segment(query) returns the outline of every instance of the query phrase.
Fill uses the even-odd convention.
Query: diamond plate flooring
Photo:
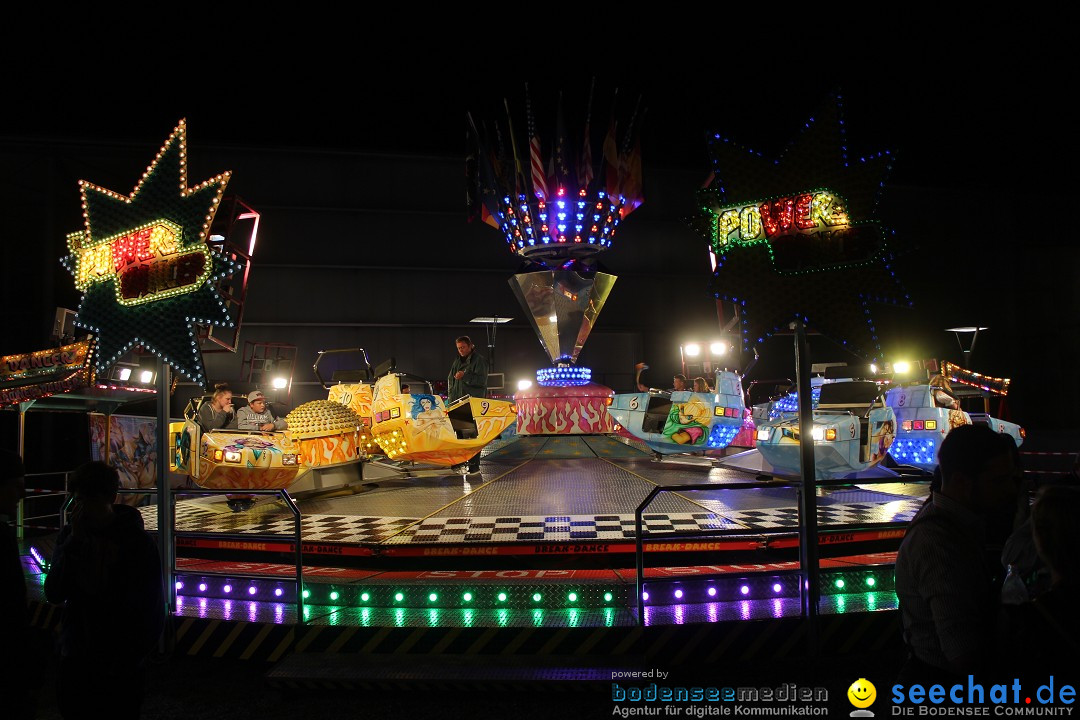
[[[590,458],[594,457],[607,458],[637,458],[648,457],[651,453],[643,444],[622,438],[602,435],[568,435],[566,436],[520,436],[512,442],[504,443],[482,457],[487,460],[495,462],[519,462],[536,458],[557,459]]]
[[[649,533],[742,529],[750,533],[760,530],[798,527],[797,495],[795,488],[764,486],[748,489],[724,488],[732,482],[751,482],[751,477],[705,464],[660,463],[622,458],[607,460],[594,454],[581,458],[536,459],[505,466],[485,458],[482,476],[469,476],[467,483],[455,475],[419,478],[390,478],[356,488],[354,494],[297,501],[303,515],[301,531],[303,541],[362,544],[529,543],[533,542],[630,541],[634,539],[634,510],[656,485],[709,484],[716,487],[700,492],[660,493],[646,510],[645,525]],[[818,491],[818,523],[820,527],[908,521],[925,501],[912,484],[892,484],[885,486],[849,486]],[[185,532],[292,537],[295,519],[281,501],[261,497],[250,511],[232,513],[221,495],[177,502],[176,529]],[[141,507],[147,529],[157,529],[156,507]],[[549,438],[523,437],[506,447],[524,444],[539,449]]]

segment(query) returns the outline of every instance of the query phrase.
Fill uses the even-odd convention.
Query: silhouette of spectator
[[[1050,588],[1050,570],[1039,556],[1033,535],[1031,511],[1027,489],[1019,494],[1014,523],[1014,529],[1006,541],[1001,556],[1001,563],[1007,570],[1002,591],[1002,601],[1007,605],[1017,605],[1033,599]],[[1021,467],[1020,452],[1014,441],[1009,444],[1017,467]]]
[[[25,496],[24,471],[22,460],[18,455],[6,450],[0,450],[0,568],[0,646],[6,656],[0,674],[0,703],[11,713],[5,717],[20,718],[34,718],[34,698],[30,670],[33,660],[25,655],[31,639],[24,573],[21,562],[16,530],[14,526],[19,501]],[[20,662],[14,662],[18,652]]]
[[[70,486],[75,499],[70,522],[59,535],[53,563],[45,582],[47,600],[65,605],[60,634],[61,661],[57,683],[57,701],[63,718],[102,717],[138,717],[144,690],[144,663],[163,630],[165,606],[160,562],[156,545],[144,530],[140,513],[130,506],[114,504],[120,484],[117,471],[103,462],[86,463],[74,472]]]
[[[696,377],[693,381],[693,392],[698,393],[708,393],[712,392],[707,380],[703,377]]]
[[[994,650],[995,627],[1000,611],[1000,592],[1003,570],[999,561],[1002,546],[1012,527],[1020,484],[1012,440],[979,424],[954,428],[943,441],[940,449],[941,487],[911,522],[897,557],[895,573],[905,640],[909,653],[898,682],[946,682],[987,669]]]
[[[1080,536],[1075,531],[1076,518],[1080,515],[1080,487],[1060,485],[1044,487],[1039,493],[1031,511],[1031,526],[1035,547],[1041,560],[1050,571],[1050,588],[1030,602],[1019,606],[1013,622],[1008,658],[1014,666],[1014,672],[1027,674],[1030,679],[1045,682],[1050,675],[1060,678],[1072,674],[1080,661],[1080,618],[1075,609],[1077,594],[1080,590]]]
[[[673,375],[673,386],[671,391],[682,391],[691,389],[686,377],[682,373]]]

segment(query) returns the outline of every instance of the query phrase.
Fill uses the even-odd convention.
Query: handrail
[[[303,572],[302,545],[302,513],[285,488],[260,490],[241,490],[235,489],[221,490],[200,489],[182,489],[174,490],[170,493],[173,498],[182,495],[268,495],[280,497],[294,516],[294,529],[292,536],[294,544],[295,571],[295,601],[297,609],[297,624],[304,624]],[[270,578],[278,576],[232,573],[224,573],[233,576]],[[177,532],[174,526],[173,535],[192,535],[199,533]],[[259,537],[279,537],[272,535],[262,535]],[[172,571],[175,575],[177,571],[174,563]],[[202,574],[220,574],[222,573],[205,572]],[[175,512],[173,516],[175,526]]]
[[[18,501],[16,511],[16,535],[19,540],[24,539],[24,532],[26,528],[35,529],[58,530],[63,528],[64,519],[63,514],[63,503],[58,514],[58,526],[44,525],[28,525],[24,522],[28,519],[40,519],[52,517],[52,513],[27,517],[25,513],[24,502],[29,499],[35,499],[66,495],[68,484],[68,478],[72,471],[48,471],[50,472],[26,473],[24,479],[49,476],[64,476],[63,490],[51,490],[44,488],[30,488],[25,490],[25,497]]]
[[[285,488],[277,489],[230,489],[226,490],[169,488],[170,502],[175,503],[176,496],[191,495],[258,495],[279,496],[294,515],[294,530],[291,536],[294,543],[295,569],[295,593],[298,624],[304,624],[304,618],[302,539],[302,513]],[[225,575],[250,578],[273,578],[277,579],[277,575],[260,575],[252,573],[223,573],[212,571],[202,571],[207,575]],[[118,494],[152,494],[153,488],[120,488]],[[62,507],[60,513],[62,528],[69,508],[75,496],[69,493]],[[172,515],[174,525],[172,535],[174,539],[179,535],[196,535],[204,533],[177,531],[175,527],[175,511]],[[169,574],[170,578],[178,572],[174,562]],[[259,537],[291,537],[287,535],[264,535]],[[166,588],[167,593],[172,593],[175,588]]]
[[[655,486],[635,509],[635,539],[636,597],[638,624],[643,627],[645,623],[644,580],[644,544],[646,537],[643,519],[644,512],[657,496],[666,492],[676,492],[738,490],[769,488],[803,488],[802,481],[762,482],[757,480],[733,483],[701,483],[681,485]],[[806,537],[806,525],[801,519],[796,533],[790,528],[769,528],[754,530],[737,530],[723,529],[659,533],[647,535],[650,541],[676,537],[735,535],[755,536],[798,535],[801,543],[809,542],[811,538]],[[815,487],[829,487],[852,486],[856,481],[859,485],[890,484],[897,482],[896,478],[880,478],[864,480],[817,480]],[[820,569],[815,562],[814,567],[800,568],[800,572],[804,572],[814,577],[814,586]],[[875,525],[883,527],[897,523],[880,523]],[[816,542],[819,533],[815,532],[813,540]],[[806,587],[801,587],[799,592],[806,592]],[[912,482],[930,482],[919,479]]]

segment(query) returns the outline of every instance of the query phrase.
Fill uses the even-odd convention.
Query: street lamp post
[[[988,327],[980,326],[964,326],[962,327],[947,328],[946,331],[954,333],[964,357],[964,363],[966,367],[971,368],[970,358],[980,331],[988,330]],[[962,333],[964,335],[970,334],[971,338],[966,348],[961,338]]]

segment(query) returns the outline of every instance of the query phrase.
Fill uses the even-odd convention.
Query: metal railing
[[[190,489],[170,489],[168,494],[170,502],[175,506],[175,498],[179,496],[197,495],[202,496],[225,495],[264,496],[276,496],[281,498],[292,513],[294,521],[294,529],[292,535],[271,535],[259,534],[260,538],[290,538],[294,545],[295,574],[293,578],[295,589],[295,599],[298,623],[304,624],[303,570],[302,549],[302,514],[286,489],[254,490],[213,490],[200,488]],[[252,579],[279,579],[278,576],[253,573],[199,570],[200,575]],[[175,563],[175,551],[171,555],[174,559],[166,580],[170,584],[165,588],[170,612],[174,612],[176,605],[176,588],[173,579],[179,571]],[[74,495],[64,492],[67,496],[60,510],[60,529],[65,525],[69,507],[74,499]],[[118,493],[130,495],[137,494],[156,495],[154,488],[121,488]],[[209,533],[178,531],[175,527],[175,511],[173,514],[172,543],[180,536],[201,536]],[[164,536],[159,527],[159,538]]]
[[[1024,463],[1023,471],[1026,479],[1034,485],[1063,483],[1074,482],[1080,466],[1080,453],[1072,452],[1028,451],[1020,450],[1019,454]]]
[[[27,473],[24,477],[29,486],[32,480],[38,478],[63,476],[63,489],[54,489],[35,487],[28,487],[25,491],[26,497],[19,501],[17,509],[16,528],[18,539],[22,540],[26,529],[59,531],[63,527],[64,521],[63,511],[66,504],[62,499],[59,503],[59,509],[55,512],[27,515],[27,505],[39,500],[50,498],[63,498],[67,495],[68,481],[71,472],[61,472]],[[30,521],[43,521],[56,517],[56,524],[44,524]]]
[[[302,538],[302,513],[285,488],[264,490],[212,490],[199,488],[172,490],[169,494],[175,507],[175,497],[195,495],[204,496],[231,495],[255,496],[260,495],[280,497],[293,515],[294,525],[292,535],[272,535],[260,534],[259,538],[288,538],[292,540],[295,572],[293,579],[295,587],[295,601],[297,612],[297,623],[304,624],[304,616]],[[199,570],[200,575],[254,579],[278,578],[278,576],[255,573],[243,573]],[[176,523],[174,511],[172,536],[174,540],[181,536],[190,537],[204,535],[208,533],[179,531],[175,527]],[[175,599],[176,589],[174,584],[168,589],[170,600],[170,609],[175,608]],[[175,553],[173,553],[174,560],[171,577],[176,576]]]
[[[635,552],[637,617],[639,626],[645,626],[645,602],[643,598],[645,580],[644,549],[646,542],[658,542],[678,538],[717,537],[750,537],[789,536],[797,529],[800,547],[812,542],[816,544],[819,536],[815,522],[813,532],[808,532],[808,525],[800,515],[798,527],[766,528],[753,530],[742,528],[715,529],[654,533],[645,533],[644,512],[660,494],[672,492],[685,492],[789,488],[794,488],[801,493],[805,491],[801,481],[770,481],[732,483],[705,483],[654,487],[635,510],[635,524],[636,546]],[[800,593],[810,601],[802,603],[803,615],[812,623],[816,622],[816,607],[820,597],[820,563],[814,562],[798,568],[803,581],[800,585]],[[923,482],[928,484],[929,480],[905,478],[884,478],[857,481],[858,485],[893,484],[900,482]],[[849,480],[818,480],[812,489],[832,487],[852,486],[857,483]],[[858,529],[880,529],[907,526],[907,521],[861,525]],[[801,504],[796,496],[795,505],[797,509]],[[844,530],[849,533],[853,528],[845,526]],[[815,611],[805,612],[808,606]]]

